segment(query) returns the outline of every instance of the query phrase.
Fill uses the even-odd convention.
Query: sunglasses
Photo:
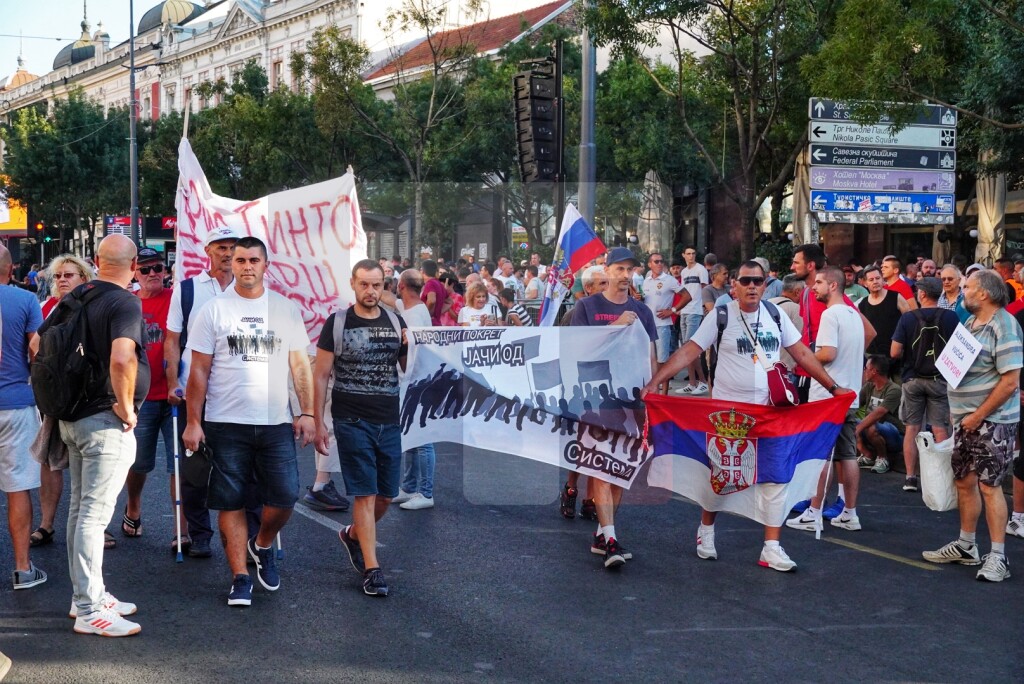
[[[53,276],[54,280],[69,279],[76,277],[82,277],[81,273],[55,273]]]
[[[158,274],[164,272],[164,265],[159,263],[152,266],[142,266],[138,267],[139,272],[143,275],[148,275],[152,272]]]
[[[663,263],[663,260],[659,259],[655,259],[651,260],[651,263],[655,264],[659,264]]]
[[[747,286],[752,285],[759,286],[765,283],[765,278],[761,276],[742,276],[737,278],[737,281],[743,286]]]

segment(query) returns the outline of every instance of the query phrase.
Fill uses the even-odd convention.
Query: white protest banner
[[[246,201],[222,197],[213,193],[205,175],[187,139],[182,139],[179,148],[179,185],[176,199],[177,219],[177,258],[175,276],[179,281],[196,275],[210,266],[203,245],[208,232],[217,228],[230,227],[242,235],[256,236],[267,245],[269,264],[266,275],[267,286],[294,301],[300,307],[307,333],[315,345],[327,316],[335,310],[349,305],[355,300],[350,284],[351,265],[366,257],[366,236],[362,226],[354,175],[350,172],[339,178]]]
[[[951,388],[956,389],[981,351],[981,344],[963,325],[959,324],[937,360],[936,365],[939,372],[944,377]]]
[[[642,445],[644,410],[638,393],[650,378],[649,339],[641,325],[630,326],[521,328],[517,327],[448,328],[410,328],[407,374],[402,386],[401,408],[402,444],[406,450],[429,443],[450,442],[511,454],[578,471],[628,488],[650,454]]]

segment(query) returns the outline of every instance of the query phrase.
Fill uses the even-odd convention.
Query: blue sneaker
[[[248,540],[247,547],[249,555],[255,562],[257,573],[257,577],[261,585],[269,591],[276,591],[280,586],[280,578],[276,568],[275,555],[273,548],[261,549],[257,549],[255,537],[252,537]]]
[[[845,507],[845,503],[842,497],[840,497],[830,506],[822,511],[822,517],[827,520],[831,520],[841,515]]]
[[[229,606],[251,606],[252,590],[253,584],[249,575],[243,574],[237,574],[234,578],[227,602]]]
[[[811,500],[807,499],[798,502],[794,505],[792,509],[792,513],[798,515],[803,513],[810,506]]]

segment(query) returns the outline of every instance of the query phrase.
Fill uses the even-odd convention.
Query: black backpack
[[[60,418],[65,418],[73,414],[76,408],[87,401],[87,390],[92,384],[97,357],[89,333],[85,307],[103,294],[119,288],[115,285],[98,282],[90,282],[79,286],[63,297],[39,330],[39,348],[30,368],[31,382],[38,410],[44,415]]]
[[[942,313],[942,309],[936,309],[930,320],[926,319],[924,315],[918,308],[912,311],[919,324],[915,339],[910,341],[908,359],[913,370],[915,377],[933,379],[941,377],[936,365],[937,359],[946,345],[948,340],[942,335],[939,323]]]

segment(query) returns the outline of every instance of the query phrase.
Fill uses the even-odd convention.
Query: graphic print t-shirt
[[[712,395],[713,399],[759,404],[768,404],[767,375],[761,363],[754,358],[754,345],[747,331],[747,325],[757,337],[770,365],[780,361],[780,352],[783,347],[789,347],[800,340],[800,334],[787,316],[780,312],[781,331],[762,302],[758,312],[742,313],[737,302],[733,301],[726,305],[728,309],[728,322],[722,334]],[[704,351],[715,344],[718,337],[717,315],[711,313],[705,317],[700,327],[691,339]]]
[[[233,287],[222,295],[213,299],[196,314],[194,323],[189,323],[188,350],[213,355],[208,387],[205,418],[209,421],[249,425],[276,425],[292,422],[287,388],[290,375],[289,356],[290,351],[305,351],[310,342],[298,307],[285,297],[268,289],[257,299],[242,298]]]
[[[346,317],[343,354],[335,356],[334,366],[335,380],[332,395],[332,417],[336,419],[357,418],[376,424],[399,424],[399,387],[397,361],[406,352],[406,348],[387,315],[382,311],[377,319],[363,319],[350,310]],[[325,321],[317,348],[334,353],[334,327],[337,314],[333,314]],[[403,330],[407,327],[400,315],[399,321]]]
[[[147,401],[165,400],[167,396],[167,384],[166,375],[163,371],[164,365],[163,345],[166,327],[167,318],[172,296],[172,289],[165,289],[156,295],[145,299],[140,297],[145,333],[146,352],[151,372],[151,379],[150,390],[146,397]]]

